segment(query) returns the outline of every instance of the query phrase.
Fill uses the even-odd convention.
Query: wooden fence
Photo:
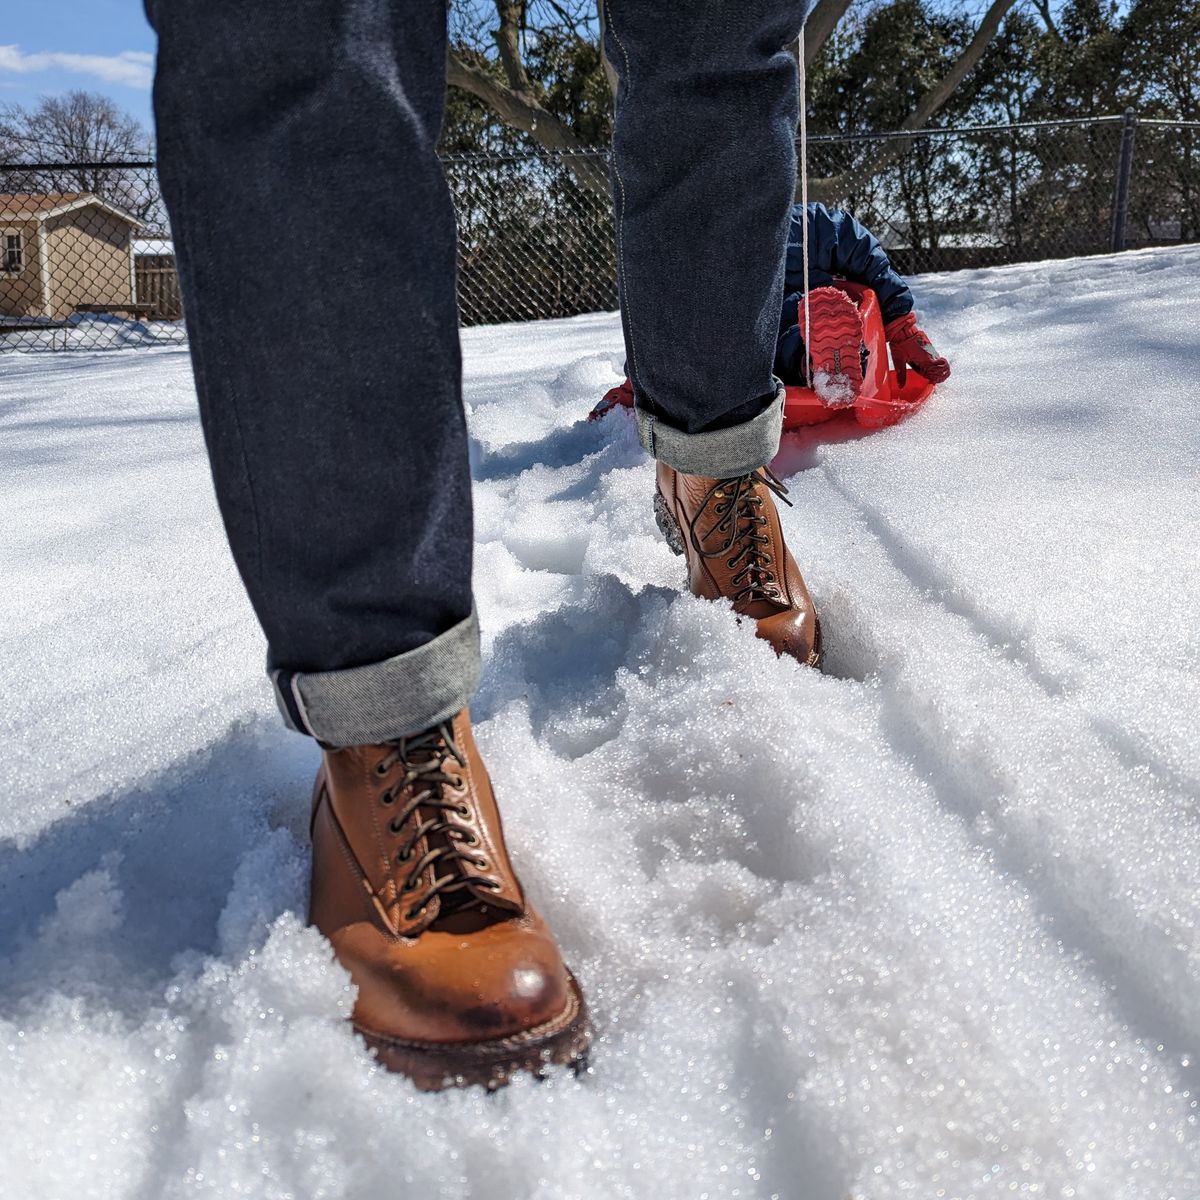
[[[148,306],[152,320],[176,320],[183,316],[182,298],[173,256],[140,256],[136,263],[136,298],[139,306]]]

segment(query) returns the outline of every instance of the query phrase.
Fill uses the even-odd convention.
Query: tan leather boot
[[[813,601],[784,540],[774,497],[786,498],[787,488],[766,468],[738,477],[723,480],[683,474],[660,462],[657,466],[656,520],[673,552],[686,557],[690,589],[697,597],[731,599],[735,612],[756,621],[758,636],[769,642],[777,652],[819,669],[821,657],[821,632]]]
[[[581,1064],[591,1037],[583,998],[544,922],[524,897],[506,853],[498,809],[464,709],[449,722],[395,743],[327,750],[315,785],[312,823],[313,863],[310,921],[327,937],[359,989],[352,1022],[388,1068],[406,1074],[425,1090],[476,1083],[497,1088],[519,1069],[537,1072],[554,1063]]]

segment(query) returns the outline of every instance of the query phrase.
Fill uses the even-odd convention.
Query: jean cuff
[[[276,669],[270,672],[278,706],[288,728],[313,736],[324,745],[334,747],[380,743],[426,730],[467,706],[478,685],[481,666],[479,627],[475,611],[470,616],[429,642],[407,652],[376,663],[340,670],[310,673]]]
[[[784,385],[776,380],[777,400],[758,416],[744,423],[723,429],[689,434],[638,407],[636,411],[638,434],[644,448],[655,458],[682,473],[717,479],[744,475],[768,464],[778,452],[783,423]]]

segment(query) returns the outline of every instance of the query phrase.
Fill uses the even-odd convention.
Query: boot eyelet
[[[384,761],[382,761],[375,766],[375,774],[381,777],[387,774],[388,769]]]
[[[465,787],[466,781],[462,776],[455,776],[451,778],[449,786],[454,790],[461,790]]]
[[[727,560],[726,565],[727,569],[734,569],[736,566],[736,560]]]
[[[470,809],[465,805],[457,805],[454,810],[456,814],[464,818],[468,818],[470,815]]]
[[[470,832],[462,840],[465,845],[474,847],[482,843],[477,834]]]
[[[390,790],[383,793],[380,799],[383,806],[389,806],[393,803],[395,798]]]
[[[488,864],[486,859],[481,858],[474,861],[474,865],[481,870],[488,870]]]
[[[399,835],[403,829],[394,821],[389,822],[387,827],[389,832],[394,835]]]
[[[404,863],[409,861],[412,856],[411,851],[403,851],[398,853],[396,861],[399,863]]]

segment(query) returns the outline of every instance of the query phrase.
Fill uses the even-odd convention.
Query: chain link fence
[[[907,274],[1033,261],[1200,240],[1200,124],[1139,121],[1131,112],[1121,117],[928,131],[809,139],[809,195],[851,210],[882,240],[899,272]]]
[[[880,238],[901,273],[951,270],[1200,240],[1200,124],[1142,120],[1130,114],[1099,119],[928,131],[812,137],[808,147],[810,197],[850,209]],[[185,340],[182,305],[170,237],[153,163],[50,163],[0,165],[0,349],[91,349],[168,344]],[[453,155],[443,160],[459,223],[459,305],[463,325],[562,317],[617,308],[616,261],[606,153]]]

